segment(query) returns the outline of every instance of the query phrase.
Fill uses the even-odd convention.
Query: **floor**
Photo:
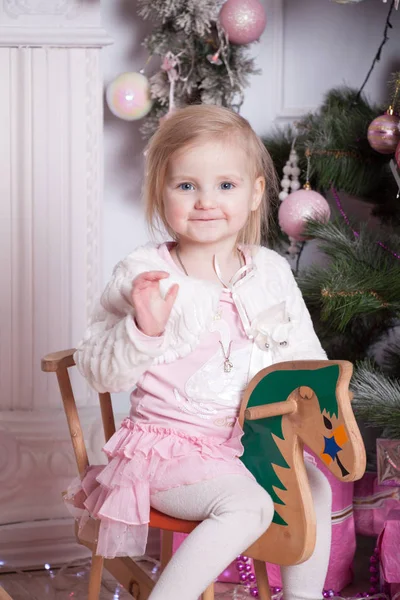
[[[28,573],[24,572],[0,575],[0,584],[14,600],[86,600],[89,569],[89,563],[67,567],[60,570],[37,571]],[[100,600],[132,600],[132,597],[106,572],[103,577],[103,582]],[[243,587],[227,584],[217,584],[216,595],[216,600],[249,600],[250,596]],[[153,565],[149,565],[149,572],[154,569]],[[279,600],[277,596],[273,599]]]
[[[90,562],[86,561],[73,565],[66,565],[59,569],[53,569],[48,566],[47,570],[28,572],[17,571],[13,573],[0,573],[0,586],[6,590],[13,600],[87,600],[87,586]],[[369,557],[375,541],[371,538],[359,538],[358,543],[358,549],[355,564],[355,583],[342,592],[342,597],[348,598],[355,597],[357,593],[369,591],[368,576]],[[106,571],[104,574],[100,600],[132,600],[132,598]],[[250,596],[244,587],[230,584],[216,584],[216,600],[249,600]],[[155,561],[142,563],[154,579],[157,579],[158,566]],[[274,600],[281,600],[281,594],[273,596]]]

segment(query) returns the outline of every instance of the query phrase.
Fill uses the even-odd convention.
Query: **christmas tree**
[[[391,83],[391,104],[384,114],[384,107],[372,106],[360,92],[347,88],[335,89],[328,92],[319,111],[308,115],[294,126],[276,132],[264,141],[281,173],[295,142],[300,168],[308,173],[311,186],[322,194],[329,192],[335,200],[339,215],[336,221],[327,223],[309,219],[304,230],[304,236],[319,239],[319,247],[329,260],[324,267],[314,266],[301,273],[298,280],[323,345],[331,359],[346,359],[354,363],[356,367],[352,384],[355,397],[354,410],[363,423],[380,428],[382,437],[400,437],[400,214],[398,169],[393,156],[398,142],[396,159],[399,163],[400,149],[399,118],[396,111],[399,107],[400,73],[394,73]],[[382,224],[379,233],[373,233],[365,226],[352,222],[346,213],[342,192],[358,196],[371,204],[372,213],[380,218]]]
[[[152,32],[145,40],[144,44],[151,57],[158,57],[161,63],[160,69],[150,78],[151,95],[154,101],[152,108],[141,129],[144,136],[148,137],[155,131],[161,118],[174,108],[195,103],[213,104],[239,110],[244,98],[243,90],[247,86],[250,75],[257,73],[254,60],[247,55],[247,44],[258,39],[265,25],[265,16],[262,6],[258,0],[253,0],[244,7],[233,0],[229,0],[224,4],[223,0],[139,0],[139,14],[145,19],[150,19],[154,25]],[[240,31],[242,21],[241,16],[243,10],[247,10],[247,31]],[[224,14],[220,11],[223,5]]]

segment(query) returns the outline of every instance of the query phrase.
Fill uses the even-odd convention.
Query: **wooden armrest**
[[[41,367],[42,371],[47,372],[56,372],[60,368],[68,368],[74,366],[75,362],[73,356],[75,349],[70,349],[49,354],[42,358],[41,363]]]

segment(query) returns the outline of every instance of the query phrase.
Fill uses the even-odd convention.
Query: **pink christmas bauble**
[[[302,236],[306,222],[306,219],[311,218],[327,222],[330,216],[330,208],[325,198],[316,192],[311,190],[302,189],[292,193],[281,203],[278,214],[279,224],[282,230],[290,237],[297,241],[303,241],[309,238]]]
[[[106,92],[106,97],[107,103],[112,113],[118,117],[125,120],[130,121],[139,119],[145,116],[150,110],[152,106],[152,101],[150,97],[150,88],[148,79],[142,74],[134,72],[127,72],[120,75],[108,85]]]
[[[227,0],[220,11],[219,17],[219,21],[221,25],[228,37],[229,42],[236,44],[248,44],[258,40],[265,28],[266,24],[266,14],[264,8],[259,0]]]
[[[400,141],[397,146],[395,154],[395,158],[397,165],[398,169],[400,169]]]
[[[368,127],[368,140],[372,148],[378,152],[384,154],[393,154],[400,140],[399,119],[396,115],[385,114],[374,119]]]

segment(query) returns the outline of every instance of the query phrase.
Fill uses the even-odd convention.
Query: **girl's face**
[[[176,152],[169,161],[163,199],[166,220],[179,239],[206,244],[218,243],[226,240],[234,245],[238,234],[247,222],[250,212],[257,209],[261,201],[265,184],[264,177],[253,178],[247,153],[237,141],[219,141],[214,138],[206,141],[199,141]]]

